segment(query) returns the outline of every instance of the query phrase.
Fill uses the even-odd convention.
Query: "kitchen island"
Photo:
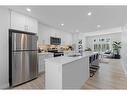
[[[83,53],[83,55],[81,56],[72,55],[64,56],[53,58],[45,59],[45,89],[80,89],[88,79],[89,77],[89,56],[90,56],[95,53]]]

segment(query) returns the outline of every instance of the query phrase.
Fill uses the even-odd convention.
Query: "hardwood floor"
[[[122,66],[120,63],[120,60],[118,59],[104,59],[104,62],[101,62],[100,65],[100,69],[98,71],[93,77],[89,78],[89,80],[83,85],[82,90],[85,89],[83,90],[88,89],[86,90],[91,89],[127,89],[127,78],[124,73]],[[36,79],[32,81],[19,86],[13,88],[14,90],[17,89],[44,89],[44,74],[41,75]]]
[[[104,59],[104,61],[100,63],[100,69],[98,71],[93,77],[89,78],[89,79],[86,83],[82,88],[83,89],[127,89],[127,78],[124,73],[122,66],[120,62],[120,59]]]
[[[41,74],[41,76],[40,74],[38,78],[33,80],[29,82],[18,86],[11,89],[17,90],[15,89],[19,89],[24,90],[22,89],[27,90],[31,90],[29,89],[33,90],[38,89],[39,90],[40,89],[44,89],[44,83],[45,85],[44,80],[44,74]]]

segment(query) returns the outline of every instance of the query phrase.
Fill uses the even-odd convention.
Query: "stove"
[[[54,52],[54,57],[63,56],[64,56],[64,53],[62,52]]]
[[[58,50],[48,50],[48,52],[54,53],[54,57],[64,56],[64,53],[62,52],[58,52]]]

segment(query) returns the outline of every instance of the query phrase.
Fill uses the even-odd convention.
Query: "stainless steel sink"
[[[68,57],[77,57],[82,55],[78,55],[74,54],[76,55],[68,55]]]

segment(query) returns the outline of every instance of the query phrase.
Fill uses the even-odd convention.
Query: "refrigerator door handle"
[[[11,49],[16,50],[16,34],[13,34],[12,39],[12,46],[13,48]]]

